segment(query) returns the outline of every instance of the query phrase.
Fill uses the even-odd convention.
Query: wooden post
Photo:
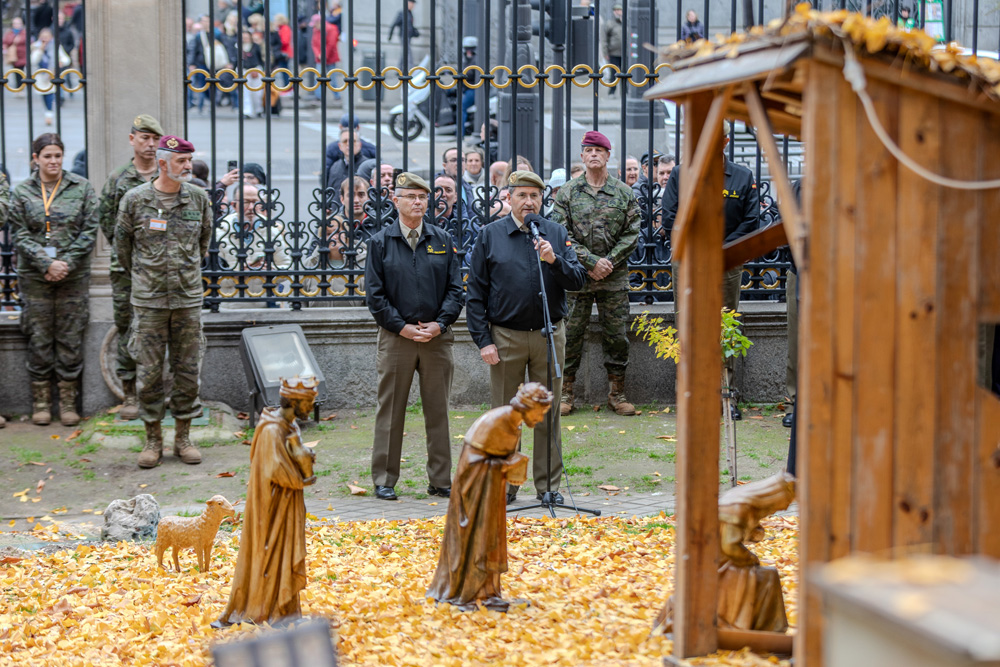
[[[703,179],[693,184],[692,201],[696,203],[686,234],[687,238],[680,264],[682,290],[678,297],[679,335],[682,342],[677,385],[678,414],[677,499],[678,515],[674,596],[675,606],[674,655],[682,658],[713,653],[717,646],[716,610],[717,606],[719,539],[718,529],[719,441],[719,380],[722,370],[718,333],[721,326],[723,217],[721,192],[723,188],[723,160],[721,154],[707,161]],[[721,134],[720,123],[706,124],[714,94],[709,92],[692,95],[686,102],[684,116],[686,141],[683,164],[695,164],[694,147],[699,145],[702,132]]]

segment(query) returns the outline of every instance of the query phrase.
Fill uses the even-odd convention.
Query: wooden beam
[[[719,650],[740,650],[747,647],[757,654],[768,653],[788,656],[792,654],[794,636],[783,633],[734,629],[728,628],[719,628]]]
[[[787,174],[786,166],[774,139],[773,128],[755,83],[751,83],[747,87],[744,95],[751,118],[757,130],[757,138],[764,151],[779,199],[782,222],[796,266],[801,270],[808,266],[808,258],[805,253],[806,232],[800,209]]]
[[[678,303],[679,337],[683,342],[677,376],[677,537],[674,592],[675,611],[674,655],[682,658],[713,653],[717,647],[717,608],[719,540],[718,503],[719,470],[721,354],[717,334],[721,325],[723,216],[724,161],[716,148],[721,122],[711,110],[724,108],[710,92],[691,96],[684,111],[685,133],[690,145],[697,141],[704,162],[702,178],[695,179],[693,169],[684,174],[684,182],[701,181],[701,195],[688,203],[692,208],[689,240],[679,255],[680,288],[675,291]],[[675,243],[679,229],[674,228]]]
[[[977,446],[975,492],[977,501],[976,514],[976,531],[977,535],[975,552],[989,556],[995,559],[1000,559],[1000,399],[986,388],[976,387],[976,408]]]
[[[722,153],[722,137],[721,126],[733,90],[733,86],[728,86],[713,97],[705,117],[699,121],[710,131],[700,133],[696,145],[692,135],[685,135],[693,139],[685,142],[683,164],[690,166],[682,167],[678,209],[673,226],[672,239],[673,256],[678,258],[683,256],[686,239],[688,223],[692,216],[697,202],[697,198],[710,164],[721,161]],[[697,146],[692,156],[691,148]],[[690,101],[697,96],[691,96]],[[685,116],[691,113],[686,111]],[[719,193],[721,197],[721,187]]]
[[[822,665],[822,613],[820,592],[810,578],[815,565],[829,561],[831,534],[831,479],[834,474],[831,449],[833,383],[836,315],[834,311],[834,292],[840,280],[836,275],[834,262],[838,239],[837,198],[838,189],[828,186],[844,177],[840,154],[842,137],[839,125],[844,103],[838,96],[839,73],[831,68],[811,70],[804,97],[807,112],[803,120],[803,133],[808,154],[806,177],[803,184],[803,208],[809,225],[812,250],[810,263],[799,275],[800,303],[799,315],[800,327],[798,391],[796,409],[798,448],[797,495],[800,506],[799,569],[799,629],[795,641],[796,662],[813,667]]]
[[[784,226],[780,224],[775,224],[755,231],[728,243],[723,246],[724,258],[724,270],[729,270],[738,267],[751,260],[788,244]]]
[[[980,218],[979,243],[979,323],[1000,323],[1000,227],[995,216],[1000,209],[1000,188],[983,192],[983,210],[991,213]],[[993,179],[1000,178],[1000,160],[994,159],[1000,150],[1000,114],[984,115],[983,129],[980,135],[985,155],[995,156],[983,165],[983,179]]]

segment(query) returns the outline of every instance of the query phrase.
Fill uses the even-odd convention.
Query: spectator
[[[657,183],[662,193],[662,188],[664,188],[676,164],[676,160],[673,155],[666,155],[661,158],[658,163],[656,169],[656,177]]]
[[[440,174],[435,178],[434,185],[435,192],[431,194],[431,199],[436,205],[433,211],[429,209],[425,218],[426,222],[440,226],[444,226],[452,222],[458,222],[469,217],[464,202],[458,202],[457,180],[453,177],[445,174]]]
[[[287,244],[283,236],[283,223],[269,219],[267,206],[261,203],[259,189],[256,185],[245,183],[242,190],[242,196],[237,196],[234,200],[231,212],[223,217],[215,231],[219,252],[219,257],[224,263],[225,268],[232,270],[259,270],[288,268],[291,264]],[[273,252],[268,266],[268,251]],[[245,266],[239,262],[244,254]]]
[[[499,188],[503,187],[503,177],[508,168],[508,163],[503,161],[493,161],[489,167],[490,185]]]
[[[485,175],[483,157],[482,151],[478,148],[472,148],[465,153],[463,160],[463,178],[465,182],[471,186],[482,186],[485,180]]]
[[[705,27],[698,18],[697,14],[693,9],[689,9],[686,15],[686,22],[682,25],[681,32],[681,41],[692,42],[705,38]]]
[[[340,32],[336,24],[330,19],[324,21],[319,13],[313,17],[312,23],[313,31],[311,45],[316,64],[316,69],[325,74],[332,68],[337,67],[340,61],[338,43]],[[321,99],[322,86],[315,90],[316,99]],[[333,96],[335,100],[340,100],[340,93],[334,90]],[[323,40],[324,30],[326,36],[325,53],[323,49]],[[331,85],[337,85],[335,81],[331,81]]]
[[[265,68],[260,47],[254,40],[253,35],[249,32],[243,32],[241,46],[242,66],[248,84],[243,91],[243,100],[242,113],[245,118],[262,117],[264,110],[264,92],[263,72]],[[255,69],[261,71],[249,71]],[[252,88],[260,88],[253,91]]]
[[[572,162],[570,169],[570,179],[575,178],[583,173],[585,170],[583,163],[579,162]]]
[[[639,161],[633,156],[629,155],[625,159],[624,181],[629,187],[633,187],[638,180],[640,169]]]
[[[293,37],[292,30],[287,17],[283,14],[275,14],[272,24],[278,36],[279,46],[279,55],[275,55],[275,66],[280,67],[289,68],[293,55],[293,48],[292,43]]]
[[[193,177],[201,180],[206,183],[209,181],[210,175],[210,170],[208,164],[202,160],[192,160],[192,171]]]
[[[404,47],[401,52],[399,64],[399,68],[405,72],[414,64],[412,52],[412,45],[413,39],[418,38],[420,34],[414,26],[412,11],[416,4],[416,0],[407,0],[407,8],[398,12],[390,28],[388,39],[390,42],[397,28],[399,29],[401,41]]]
[[[340,148],[339,142],[332,142],[326,146],[325,163],[328,172],[335,163],[343,157],[343,153]],[[361,154],[364,159],[375,159],[377,150],[375,144],[361,137],[360,139],[362,147]],[[341,132],[350,128],[351,116],[345,113],[340,120],[340,128]],[[356,136],[360,136],[360,122],[356,114],[353,119],[354,123],[354,131]]]
[[[188,43],[187,58],[189,72],[200,70],[213,72],[212,65],[215,67],[214,72],[231,66],[230,55],[225,45],[216,35],[214,29],[207,24],[197,23],[193,27],[198,30],[197,35]],[[214,105],[216,98],[216,86],[211,86],[201,94],[198,101],[198,110],[201,115],[206,99]],[[194,73],[192,83],[199,88],[205,85],[205,77],[202,72]],[[194,106],[193,97],[189,97],[188,103],[189,108]]]
[[[601,32],[601,51],[605,55],[607,62],[621,70],[622,64],[622,19],[623,9],[621,3],[615,3],[612,9],[612,18],[602,21]],[[609,96],[614,96],[618,85],[626,85],[617,81],[615,86],[609,88]]]
[[[11,22],[11,28],[5,33],[3,38],[4,60],[4,73],[12,68],[25,69],[27,62],[27,33],[24,28],[23,20],[19,16],[15,16]],[[11,82],[11,87],[16,87],[15,82]]]
[[[445,150],[442,154],[442,170],[435,175],[435,178],[440,175],[446,175],[452,178],[456,184],[458,181],[458,164],[460,160],[464,163],[464,159],[461,153],[456,148],[452,147]],[[461,184],[461,196],[463,203],[470,207],[473,200],[472,186],[463,180]]]
[[[266,186],[267,182],[267,177],[265,172],[261,165],[257,163],[250,162],[243,165],[242,173],[243,173],[244,182],[247,183],[258,186]]]
[[[351,170],[352,165],[347,157],[349,150],[353,152],[353,166],[355,170],[363,162],[361,136],[348,130],[341,130],[339,145],[342,156],[329,170],[327,176],[326,186],[338,194],[341,182],[352,175]],[[354,146],[352,150],[351,147],[352,133]]]
[[[495,119],[490,119],[489,124],[489,143],[487,151],[487,143],[486,124],[481,124],[480,135],[480,141],[475,145],[481,150],[484,157],[488,155],[490,164],[497,162],[498,156],[498,121]]]
[[[56,49],[52,31],[48,28],[44,28],[38,32],[38,40],[31,45],[31,65],[34,72],[35,83],[34,88],[36,92],[42,95],[46,109],[45,116],[45,125],[53,125],[53,108],[56,103],[61,106],[62,90],[52,82],[52,76],[46,73],[38,72],[39,69],[45,69],[52,72],[56,72],[71,65],[71,59],[60,45],[56,59]]]
[[[901,5],[899,9],[899,16],[897,20],[898,27],[908,30],[910,30],[917,27],[917,23],[915,18],[911,16],[911,8],[907,5]]]
[[[31,18],[32,38],[38,38],[42,29],[51,29],[53,22],[53,9],[48,0],[31,0]]]

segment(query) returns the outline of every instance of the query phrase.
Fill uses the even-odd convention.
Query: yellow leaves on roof
[[[662,516],[643,519],[608,518],[508,519],[510,571],[502,576],[504,596],[531,604],[513,606],[507,615],[485,610],[465,614],[446,604],[437,606],[423,598],[437,562],[443,519],[346,523],[314,521],[307,528],[308,584],[302,595],[303,614],[332,619],[342,665],[368,665],[659,665],[672,646],[668,638],[650,635],[651,622],[670,593],[674,560],[672,520]],[[204,575],[191,565],[180,573],[159,571],[148,547],[136,544],[88,545],[0,565],[0,665],[173,665],[193,667],[211,664],[210,649],[213,642],[238,640],[266,630],[243,625],[216,632],[209,627],[225,607],[239,543],[236,534],[222,534],[213,553],[213,568]],[[749,546],[766,563],[780,568],[790,622],[796,623],[797,520],[785,517],[764,522],[769,534],[763,542]],[[721,653],[689,664],[755,666],[775,663],[745,651]]]

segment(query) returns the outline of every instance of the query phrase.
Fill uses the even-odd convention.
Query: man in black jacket
[[[538,224],[540,240],[533,242],[525,217],[541,211],[544,182],[531,171],[515,171],[509,179],[511,214],[482,228],[472,253],[467,284],[467,318],[469,330],[485,362],[490,365],[492,406],[498,407],[508,403],[524,380],[526,369],[529,381],[547,383],[547,339],[541,330],[544,326],[540,279],[536,257],[541,256],[545,290],[554,327],[554,340],[558,364],[563,365],[566,337],[564,320],[567,315],[566,291],[580,291],[588,275],[574,252],[565,227],[544,219]],[[562,468],[559,412],[554,409],[551,413],[552,460],[550,469],[546,469],[546,447],[550,435],[547,419],[534,428],[533,471],[534,484],[539,500],[549,481],[553,492],[558,490]],[[552,377],[553,405],[561,400],[561,379]],[[515,499],[518,487],[509,487],[508,504]],[[562,494],[555,493],[555,502],[563,503]]]
[[[723,131],[724,186],[722,194],[724,202],[724,243],[729,243],[758,229],[760,218],[759,194],[752,171],[729,160],[724,151],[729,142],[729,122],[723,121]],[[662,223],[659,233],[669,240],[677,212],[681,176],[684,169],[683,164],[671,171],[662,195]],[[723,279],[723,307],[733,311],[738,311],[741,287],[742,265],[725,272]],[[676,308],[679,291],[678,280],[680,273],[676,257],[674,258],[672,274]],[[734,358],[730,357],[725,363],[729,385],[732,386]],[[734,400],[732,413],[735,420],[741,419],[741,412]]]
[[[420,35],[419,31],[415,28],[413,18],[413,10],[416,4],[416,0],[407,0],[407,10],[400,10],[391,25],[388,40],[390,42],[397,28],[400,33],[400,39],[404,47],[400,57],[399,66],[405,73],[410,68],[415,66],[412,53],[412,41]]]
[[[394,488],[400,473],[400,460],[406,406],[414,371],[418,372],[422,405],[426,425],[428,494],[449,497],[451,481],[451,462],[448,408],[453,369],[452,349],[454,337],[449,328],[457,319],[465,301],[458,260],[449,232],[423,222],[430,192],[430,186],[419,176],[405,172],[397,177],[393,199],[399,214],[399,223],[392,223],[373,236],[369,243],[365,274],[367,306],[379,326],[377,348],[378,395],[372,461],[372,475],[377,499],[396,500]]]

